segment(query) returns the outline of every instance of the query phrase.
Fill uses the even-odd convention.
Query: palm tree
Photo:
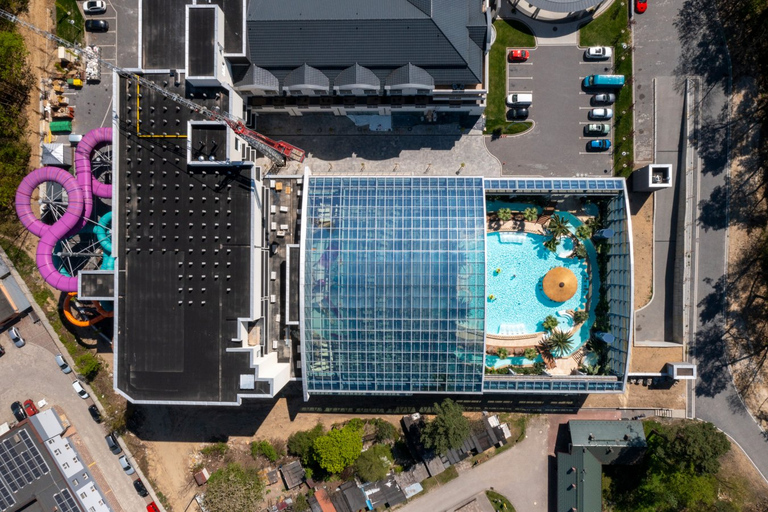
[[[547,345],[553,356],[560,357],[572,347],[573,342],[570,334],[559,330],[554,330],[547,340]]]
[[[538,209],[534,207],[529,207],[524,210],[523,215],[525,220],[529,222],[535,222],[538,218]]]
[[[598,364],[593,365],[585,364],[579,369],[583,372],[588,375],[600,375],[602,369],[600,365]]]
[[[570,225],[569,221],[558,215],[553,215],[548,224],[547,228],[550,233],[552,237],[556,239],[561,237],[570,233],[569,229]]]
[[[508,208],[500,208],[497,212],[497,218],[503,222],[509,221],[512,218],[513,214],[512,210]]]

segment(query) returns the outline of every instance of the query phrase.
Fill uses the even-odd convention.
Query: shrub
[[[546,331],[550,332],[554,330],[559,324],[559,323],[556,317],[552,315],[548,315],[543,322],[543,326]]]
[[[578,324],[586,322],[589,317],[589,315],[588,311],[584,310],[576,310],[578,311],[574,311],[573,315],[574,323]]]
[[[538,218],[538,209],[534,207],[529,207],[524,210],[523,215],[525,220],[529,222],[535,222]]]
[[[506,359],[508,355],[508,353],[507,349],[502,347],[498,349],[497,354],[500,359]]]
[[[377,418],[370,421],[375,427],[375,436],[376,442],[393,441],[397,440],[399,436],[396,427],[387,421],[379,418]]]
[[[513,211],[508,208],[502,208],[497,211],[497,215],[499,219],[500,220],[504,222],[508,221],[512,218],[513,214],[512,212]]]
[[[587,258],[587,254],[586,247],[581,242],[574,247],[574,250],[573,255],[580,259],[585,259]]]
[[[214,472],[208,481],[206,491],[203,498],[203,505],[211,512],[226,512],[246,510],[256,510],[264,496],[264,484],[255,469],[245,468],[235,463],[231,463],[224,467]]]
[[[208,456],[212,455],[223,456],[228,452],[229,448],[226,442],[218,442],[205,447],[201,451],[202,454]]]
[[[101,363],[97,357],[90,352],[85,352],[76,358],[77,371],[84,376],[89,381],[93,380],[98,373],[101,367]]]
[[[275,462],[284,454],[279,452],[269,441],[265,440],[252,442],[250,446],[251,450],[251,454],[254,459],[262,456],[271,462]]]
[[[382,479],[386,476],[394,460],[392,454],[391,450],[388,445],[377,444],[367,450],[362,452],[355,463],[355,469],[360,478],[367,482],[370,482]]]
[[[536,358],[538,354],[538,351],[534,348],[530,347],[532,348],[529,348],[525,349],[524,353],[524,357],[527,359],[532,360]]]
[[[310,510],[310,506],[308,502],[307,497],[303,494],[298,494],[295,499],[293,505],[293,512],[305,512]]]
[[[591,238],[592,234],[592,227],[587,224],[583,224],[578,226],[576,230],[576,234],[577,238],[584,240]]]
[[[289,452],[293,455],[298,456],[305,465],[310,462],[313,448],[315,440],[324,434],[324,427],[319,423],[310,430],[297,432],[288,438],[287,447]]]

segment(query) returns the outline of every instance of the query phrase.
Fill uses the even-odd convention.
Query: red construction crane
[[[284,165],[287,160],[303,161],[305,157],[304,151],[284,141],[275,141],[246,127],[242,119],[230,113],[211,110],[180,95],[170,91],[139,75],[121,68],[96,56],[95,57],[100,63],[121,76],[138,84],[142,87],[148,88],[212,120],[224,122],[253,148],[268,157],[279,166]],[[0,10],[0,16],[58,44],[66,47],[84,58],[85,50],[82,48],[37,27],[8,12]]]

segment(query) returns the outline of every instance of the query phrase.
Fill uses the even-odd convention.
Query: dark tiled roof
[[[252,62],[272,72],[281,81],[287,72],[306,63],[320,70],[331,80],[342,71],[356,64],[370,69],[380,79],[409,62],[425,70],[439,85],[482,83],[482,58],[488,35],[488,20],[482,10],[482,1],[428,0],[301,0],[294,2],[270,0],[251,0],[248,10],[248,38]]]
[[[371,70],[356,63],[338,74],[334,80],[334,88],[349,89],[353,88],[376,89],[380,89],[380,80]]]
[[[297,89],[302,88],[308,88],[325,90],[329,89],[329,78],[319,70],[306,64],[303,64],[289,73],[284,79],[283,84],[285,89],[293,88]]]
[[[529,3],[536,7],[547,11],[564,13],[575,12],[587,9],[600,3],[603,0],[531,0]]]
[[[288,489],[291,489],[301,484],[305,476],[305,472],[300,462],[298,461],[294,461],[281,467],[281,470],[285,484]]]
[[[367,509],[366,496],[360,488],[354,482],[346,482],[340,486],[340,489],[351,510],[356,512],[362,510]]]
[[[408,64],[396,69],[387,77],[385,82],[387,87],[394,88],[402,88],[406,86],[415,86],[418,88],[434,88],[434,78],[427,72],[423,69],[412,64]]]
[[[242,66],[237,67],[233,66],[233,78],[235,87],[244,87],[257,86],[261,89],[278,91],[280,86],[279,81],[275,76],[266,69],[254,65],[250,65],[243,74],[242,70]]]

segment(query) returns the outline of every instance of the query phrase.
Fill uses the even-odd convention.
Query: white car
[[[608,108],[595,108],[590,111],[590,118],[595,119],[611,119],[613,115],[612,109]]]
[[[131,475],[135,473],[135,470],[128,461],[126,456],[124,455],[119,458],[119,462],[122,468],[125,472],[127,475]]]
[[[83,3],[83,7],[84,13],[92,15],[97,14],[102,14],[106,12],[106,5],[105,1],[101,0],[88,0]]]
[[[71,373],[71,369],[61,354],[58,354],[55,356],[55,360],[57,364],[63,373],[66,374]]]
[[[588,47],[585,53],[585,59],[609,59],[612,55],[612,48],[608,47]]]
[[[8,330],[8,334],[13,343],[19,348],[23,347],[25,345],[25,341],[16,327],[12,327]]]
[[[83,387],[79,381],[75,381],[71,384],[73,388],[82,399],[86,399],[89,398],[89,394],[87,392]]]

